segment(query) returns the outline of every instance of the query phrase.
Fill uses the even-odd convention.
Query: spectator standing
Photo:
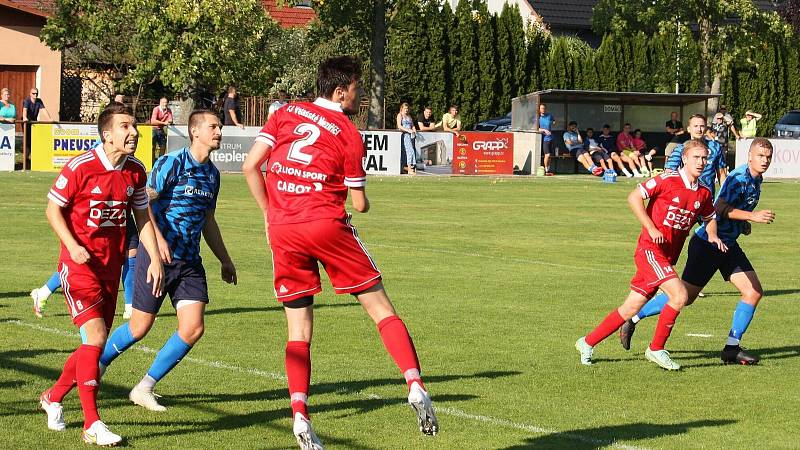
[[[123,104],[125,103],[125,98],[124,94],[118,93],[114,95],[114,102],[120,103]]]
[[[416,132],[413,121],[409,113],[409,104],[404,102],[400,105],[400,110],[396,118],[396,126],[398,130],[402,131],[402,136],[401,141],[403,151],[406,157],[406,170],[409,175],[416,175],[416,157],[415,144]]]
[[[458,134],[462,128],[462,123],[458,114],[459,113],[458,106],[454,105],[451,105],[448,112],[443,115],[442,122],[442,126],[444,130]]]
[[[665,126],[667,134],[667,143],[665,146],[665,156],[668,157],[671,152],[681,143],[685,142],[685,137],[688,136],[681,121],[678,118],[678,112],[673,111],[671,114],[670,120],[666,122]]]
[[[235,86],[229,86],[223,105],[224,125],[229,126],[236,126],[244,130],[244,126],[241,122],[240,100]]]
[[[538,115],[537,128],[542,134],[542,145],[543,163],[545,170],[545,176],[551,176],[555,173],[551,170],[550,161],[551,157],[555,154],[555,150],[552,144],[552,128],[556,122],[551,113],[548,113],[546,104],[540,103],[538,109]]]
[[[718,112],[723,114],[723,122],[728,126],[728,130],[733,133],[733,134],[736,139],[740,139],[741,137],[735,125],[733,117],[728,111],[728,107],[725,105],[721,105]]]
[[[3,88],[0,91],[0,122],[10,123],[14,123],[16,116],[16,108],[14,104],[10,101],[10,90],[7,88]]]
[[[30,96],[23,101],[22,118],[23,122],[26,122],[25,136],[26,144],[28,151],[26,166],[30,168],[30,160],[33,150],[31,146],[31,127],[32,123],[40,120],[39,116],[43,113],[47,120],[52,120],[43,102],[39,97],[39,89],[35,87],[30,90]]]
[[[285,90],[281,89],[278,93],[278,99],[271,104],[270,105],[268,111],[268,120],[271,115],[280,108],[288,103],[287,99],[288,95]]]
[[[761,119],[762,115],[751,110],[746,110],[745,117],[740,120],[741,126],[740,138],[752,138],[756,137],[757,131],[757,121]]]
[[[715,134],[715,140],[719,143],[723,153],[727,153],[728,146],[730,135],[730,131],[731,125],[725,122],[725,115],[720,112],[716,113],[712,122],[709,127],[709,130],[713,130]]]
[[[436,127],[432,113],[432,109],[430,106],[426,106],[423,110],[417,117],[417,131],[435,131]]]
[[[167,141],[167,136],[164,127],[172,124],[174,120],[173,113],[168,105],[168,99],[163,96],[160,100],[158,105],[152,111],[150,119],[150,124],[154,126],[153,131],[153,140],[154,160],[165,153]]]

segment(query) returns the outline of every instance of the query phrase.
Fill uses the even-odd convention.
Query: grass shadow
[[[717,427],[735,424],[736,420],[723,419],[719,420],[703,420],[674,424],[657,424],[641,422],[619,425],[580,429],[553,433],[525,439],[524,443],[506,448],[506,450],[539,449],[554,449],[591,450],[598,449],[614,445],[621,441],[628,441],[654,438],[684,434],[693,428],[708,427]]]

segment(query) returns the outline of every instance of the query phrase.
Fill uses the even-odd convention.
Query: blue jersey
[[[538,125],[539,129],[544,129],[550,131],[554,120],[553,116],[549,113],[545,113],[544,115],[538,115],[539,125]],[[552,141],[552,135],[548,134],[543,134],[543,141],[547,142]]]
[[[763,177],[753,178],[747,163],[733,170],[724,181],[716,200],[724,199],[727,204],[736,209],[752,212],[758,204],[760,196]],[[728,246],[734,245],[737,239],[742,232],[745,222],[717,216],[717,232],[720,239]],[[706,225],[704,224],[695,231],[698,237],[708,241]]]
[[[712,194],[715,192],[715,182],[717,175],[717,170],[728,167],[725,160],[725,156],[718,141],[708,139],[704,137],[704,141],[708,147],[709,155],[707,163],[699,178],[699,182],[711,190]],[[670,155],[663,168],[675,171],[683,165],[681,159],[685,143],[677,146]]]
[[[201,232],[205,224],[208,211],[215,209],[220,187],[220,175],[218,170],[210,160],[202,164],[195,160],[187,147],[163,156],[156,161],[148,181],[148,191],[155,191],[157,198],[151,201],[151,208],[159,229],[170,247],[174,259],[190,262],[200,259],[200,242]]]

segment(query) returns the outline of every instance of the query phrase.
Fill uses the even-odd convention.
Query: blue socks
[[[634,324],[635,323],[644,318],[651,316],[660,314],[661,311],[668,301],[668,296],[664,293],[660,293],[647,302],[642,308],[637,315],[633,317]]]
[[[129,323],[126,322],[115,330],[113,334],[108,339],[106,345],[100,358],[100,363],[106,367],[110,365],[113,360],[137,341],[132,335],[129,327]]]
[[[738,345],[743,335],[746,331],[753,317],[755,309],[755,306],[746,303],[742,300],[739,301],[733,315],[732,326],[730,330],[727,345]]]
[[[58,272],[54,272],[45,284],[51,293],[61,287],[61,283],[60,276]]]
[[[131,305],[133,298],[135,274],[135,268],[136,256],[132,257],[128,257],[122,269],[123,286],[124,290],[124,301],[126,305]]]
[[[159,351],[149,370],[148,369],[147,375],[158,381],[176,366],[186,354],[190,351],[192,347],[184,342],[179,336],[177,330]]]

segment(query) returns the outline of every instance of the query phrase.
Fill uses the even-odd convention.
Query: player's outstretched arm
[[[732,220],[745,221],[768,224],[772,223],[775,218],[775,213],[771,210],[764,210],[752,211],[752,212],[734,208],[720,195],[715,206],[715,209],[718,216]]]
[[[150,208],[143,209],[133,209],[133,212],[139,232],[139,238],[150,258],[150,264],[147,270],[147,283],[152,283],[152,292],[154,296],[158,297],[162,294],[164,281],[162,264],[158,249],[153,222],[151,221]]]
[[[207,244],[221,264],[221,272],[222,280],[229,283],[237,284],[237,279],[236,270],[226,248],[217,222],[215,218],[215,210],[212,209],[207,212],[206,220],[202,232],[204,238]]]
[[[727,246],[719,239],[717,232],[717,220],[713,218],[706,222],[706,230],[708,237],[708,242],[716,245],[719,250],[723,252],[727,252],[728,250]]]
[[[658,244],[663,243],[665,239],[662,233],[658,229],[648,215],[645,207],[643,198],[638,186],[628,195],[628,203],[630,207],[637,219],[648,232],[652,241]]]
[[[272,149],[271,146],[262,142],[256,141],[251,148],[243,164],[242,169],[250,191],[261,211],[264,217],[265,225],[265,232],[268,226],[267,216],[268,204],[268,198],[263,176],[261,171],[261,167],[267,159]],[[268,234],[266,239],[269,240]]]
[[[78,264],[83,264],[89,261],[90,255],[86,249],[79,244],[68,228],[64,218],[62,208],[57,204],[49,199],[46,211],[46,215],[51,226],[58,237],[70,253],[71,259]]]
[[[369,201],[366,194],[364,187],[350,187],[349,190],[352,205],[355,210],[361,213],[365,213],[369,211],[370,205]]]

